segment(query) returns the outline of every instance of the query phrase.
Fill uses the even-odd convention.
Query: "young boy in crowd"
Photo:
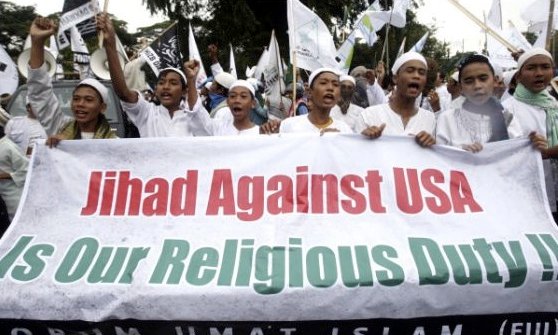
[[[30,105],[47,134],[51,136],[46,143],[54,147],[61,139],[81,139],[116,138],[104,113],[107,107],[108,95],[108,89],[97,80],[90,78],[83,80],[78,84],[73,92],[71,106],[73,117],[67,116],[62,112],[59,101],[53,92],[52,79],[48,74],[44,62],[44,44],[57,30],[56,24],[50,19],[39,17],[33,21],[30,29],[31,45],[31,53],[29,62],[28,95]]]

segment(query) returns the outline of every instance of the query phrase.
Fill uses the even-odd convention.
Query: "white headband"
[[[419,61],[425,65],[427,67],[427,63],[425,58],[420,54],[416,52],[410,51],[409,51],[398,58],[395,62],[392,67],[392,74],[396,74],[401,67],[402,66],[406,63],[410,61],[415,60]]]
[[[356,81],[355,78],[349,75],[342,75],[340,78],[340,82],[346,81],[350,81],[353,85],[356,85]]]
[[[545,56],[553,60],[552,55],[546,50],[542,48],[534,48],[527,51],[520,56],[517,63],[517,69],[521,69],[525,62],[529,59],[534,56],[539,55]]]
[[[248,81],[244,80],[235,80],[237,81],[233,82],[229,89],[229,93],[233,88],[238,87],[242,87],[248,89],[251,93],[253,98],[254,96],[255,98],[255,90],[254,88]]]
[[[94,88],[100,95],[103,103],[108,104],[109,98],[108,93],[108,89],[101,83],[97,80],[92,78],[88,78],[83,80],[77,85],[77,87],[85,85]]]
[[[340,74],[338,70],[331,68],[319,68],[315,70],[314,70],[309,77],[308,83],[310,87],[312,84],[315,78],[322,73],[327,72],[333,73],[334,75],[339,76],[340,76]]]

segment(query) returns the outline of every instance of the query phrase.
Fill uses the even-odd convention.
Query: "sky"
[[[421,0],[425,3],[416,11],[419,22],[429,25],[434,23],[438,28],[436,35],[438,39],[449,43],[451,52],[460,51],[481,51],[483,46],[484,35],[476,25],[447,0]],[[144,27],[164,20],[163,16],[151,16],[142,4],[142,0],[114,0],[109,3],[109,11],[119,19],[128,22],[129,33],[134,33],[138,27]],[[501,0],[504,28],[509,20],[513,21],[514,25],[523,32],[527,26],[520,18],[520,11],[526,1],[510,0]],[[36,6],[36,11],[42,15],[48,15],[62,9],[64,0],[14,0],[17,5],[31,5]],[[483,18],[483,12],[488,13],[492,0],[459,0],[478,18]],[[99,0],[101,7],[104,0]],[[268,0],[272,2],[281,0]]]

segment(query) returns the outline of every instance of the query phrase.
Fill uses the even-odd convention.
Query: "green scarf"
[[[109,122],[103,114],[100,114],[98,118],[97,124],[95,128],[94,139],[101,139],[118,138],[111,129]],[[61,129],[60,134],[66,139],[81,139],[81,132],[77,123],[75,120],[69,122]]]
[[[516,99],[527,104],[543,108],[546,114],[546,119],[547,139],[549,142],[549,148],[558,145],[558,104],[554,98],[545,90],[538,93],[534,93],[530,91],[521,84],[518,84],[515,91],[514,96]]]

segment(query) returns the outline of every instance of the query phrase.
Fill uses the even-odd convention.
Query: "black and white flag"
[[[160,70],[169,67],[181,68],[181,60],[179,48],[178,38],[177,23],[175,22],[147,47],[140,52],[141,57],[145,59],[155,74],[158,76]]]
[[[76,25],[79,32],[84,39],[87,39],[93,37],[97,34],[96,29],[95,15],[99,12],[99,5],[97,0],[65,0],[59,23],[59,28],[57,36],[59,49],[63,49],[70,46],[70,28]]]

